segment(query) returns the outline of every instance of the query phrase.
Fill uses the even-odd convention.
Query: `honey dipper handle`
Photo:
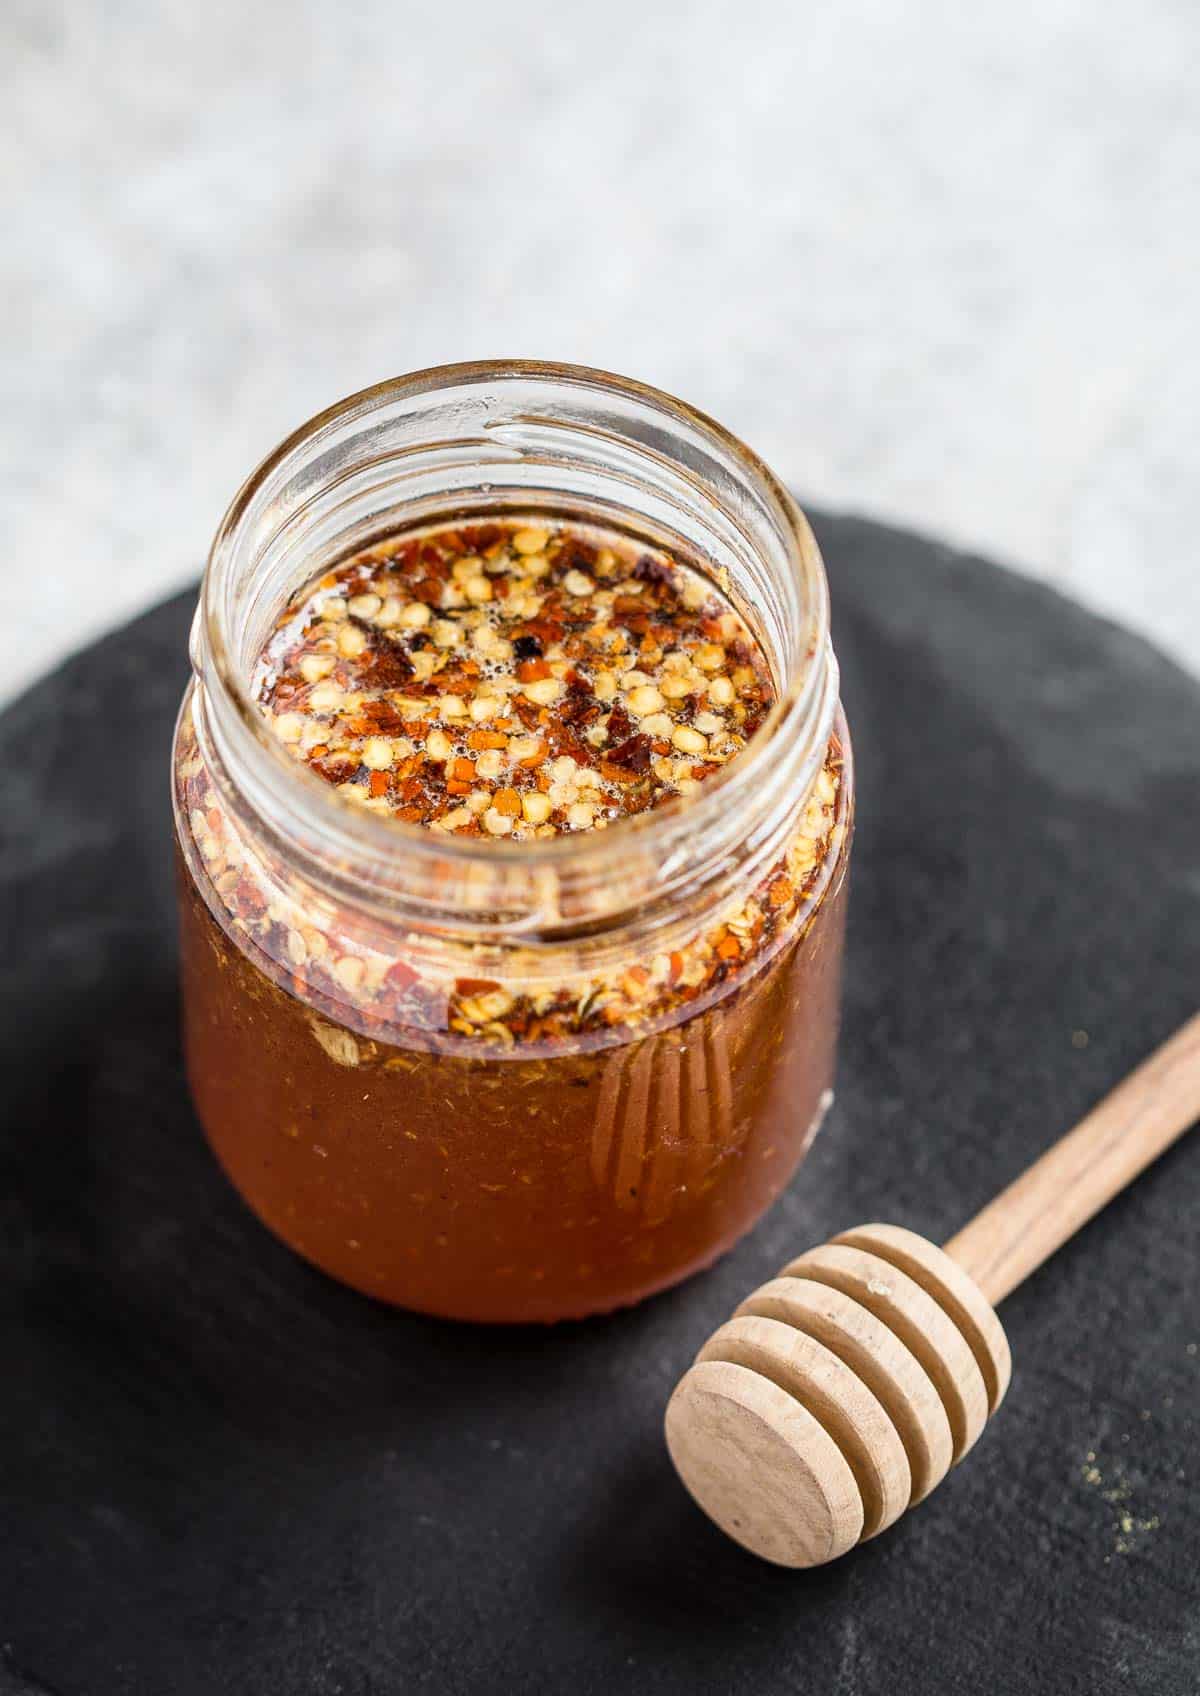
[[[967,1271],[993,1304],[1005,1297],[1200,1118],[1200,1016],[1199,1012],[1123,1081],[1084,1118],[944,1245],[945,1252]]]

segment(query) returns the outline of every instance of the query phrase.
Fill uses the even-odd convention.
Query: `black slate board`
[[[902,1526],[829,1569],[798,1576],[764,1567],[723,1539],[682,1495],[659,1440],[662,1404],[693,1350],[748,1289],[829,1232],[878,1215],[944,1236],[1200,1002],[1200,688],[1140,641],[992,566],[863,522],[829,519],[818,526],[829,563],[861,791],[838,1106],[797,1183],[769,1218],[716,1271],[625,1316],[556,1330],[479,1331],[389,1312],[336,1287],[276,1245],[242,1209],[203,1145],[180,1078],[165,765],[192,597],[177,598],[66,664],[0,719],[0,1209],[0,1692],[62,1696],[363,1696],[404,1691],[864,1693],[1194,1692],[1200,1689],[1200,1530],[1195,1509],[1200,1389],[1200,1144],[1185,1141],[1004,1308],[1017,1365],[1008,1403],[966,1466]]]

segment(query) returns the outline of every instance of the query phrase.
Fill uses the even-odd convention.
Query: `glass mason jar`
[[[333,406],[297,431],[250,476],[224,518],[211,551],[192,635],[193,678],[182,705],[174,753],[186,1059],[194,1101],[213,1150],[243,1197],[273,1233],[335,1278],[405,1308],[478,1321],[554,1320],[628,1305],[710,1263],[757,1220],[791,1178],[831,1099],[853,790],[822,562],[806,520],[766,466],[721,427],[665,394],[605,373],[535,362],[451,366],[389,381]],[[600,830],[518,843],[456,836],[355,809],[276,741],[250,692],[255,661],[289,597],[323,570],[389,534],[431,522],[525,514],[598,521],[701,567],[738,611],[765,652],[778,698],[745,750],[689,794]],[[519,997],[531,1011],[518,1038],[500,1016]],[[545,1028],[537,1010],[551,1004],[571,1014]]]

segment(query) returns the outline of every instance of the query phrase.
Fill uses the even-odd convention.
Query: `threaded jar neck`
[[[389,381],[339,402],[298,430],[256,469],[228,508],[210,555],[192,639],[197,734],[228,808],[315,896],[420,934],[528,948],[567,940],[651,934],[669,927],[681,907],[716,911],[776,861],[822,765],[837,708],[838,676],[830,642],[827,586],[819,551],[802,513],[765,465],[727,431],[675,399],[624,378],[573,366],[507,361],[442,367]],[[379,537],[452,515],[459,520],[509,511],[592,519],[680,553],[709,574],[763,647],[778,699],[746,749],[691,794],[599,831],[517,843],[452,836],[348,807],[329,785],[291,757],[273,736],[250,692],[253,669],[278,612],[308,579]]]

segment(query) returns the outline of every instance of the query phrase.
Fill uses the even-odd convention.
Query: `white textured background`
[[[1200,277],[1200,7],[1195,0],[954,0],[704,4],[699,0],[422,4],[186,0],[1,0],[4,405],[0,497],[0,694],[9,693],[59,655],[194,575],[223,506],[246,471],[281,435],[329,400],[383,376],[444,360],[512,353],[583,361],[634,374],[683,394],[745,435],[810,500],[906,522],[1018,564],[1145,631],[1200,670]]]

